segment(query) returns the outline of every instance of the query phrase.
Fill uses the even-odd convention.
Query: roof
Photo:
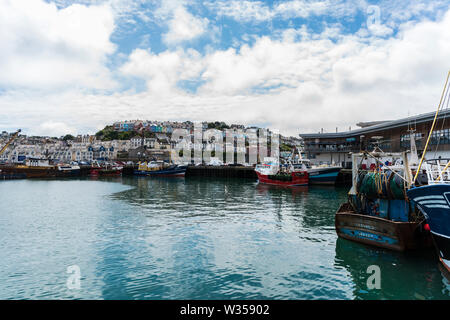
[[[302,133],[298,135],[303,139],[307,138],[311,139],[318,138],[343,138],[352,137],[369,133],[383,130],[387,130],[400,127],[407,126],[413,122],[418,124],[426,122],[433,121],[436,112],[431,112],[423,114],[409,117],[397,120],[384,122],[379,124],[359,129],[344,132],[330,133]],[[446,109],[439,113],[438,119],[444,118],[450,116],[450,109]]]

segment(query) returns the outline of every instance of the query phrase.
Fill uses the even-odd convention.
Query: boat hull
[[[308,185],[308,174],[306,171],[298,172],[293,172],[288,176],[284,176],[282,180],[281,175],[266,175],[259,173],[261,172],[256,171],[258,178],[258,182],[264,184],[284,186],[290,187],[299,186],[304,186]]]
[[[422,212],[427,220],[433,239],[433,241],[438,253],[440,261],[446,270],[450,273],[450,186],[446,184],[437,184],[414,188],[407,191],[407,194],[410,200],[413,201]]]
[[[311,184],[328,185],[335,185],[338,176],[342,168],[338,167],[333,167],[331,168],[316,168],[310,169],[308,170],[309,178],[309,183]]]
[[[92,168],[90,172],[90,175],[93,176],[121,176],[122,174],[122,169],[115,169],[97,168]]]
[[[135,169],[134,174],[140,176],[144,176],[165,177],[184,177],[187,169],[187,166],[176,166],[178,167],[166,168],[168,169],[154,170],[148,170],[150,171],[142,170],[136,170]]]
[[[57,177],[76,177],[81,175],[81,169],[74,169],[72,170],[58,170],[56,174]]]
[[[12,177],[13,179],[22,178],[43,178],[56,177],[57,172],[56,168],[52,167],[35,167],[29,166],[31,167],[23,166],[6,166],[1,168],[1,173],[2,177]]]
[[[429,234],[423,231],[423,222],[399,222],[373,216],[355,213],[349,203],[345,203],[339,209],[335,216],[335,226],[338,236],[345,239],[369,245],[396,251],[404,251],[414,249],[429,247],[431,244],[431,240]]]

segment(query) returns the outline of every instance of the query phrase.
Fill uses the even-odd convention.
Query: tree
[[[63,139],[64,141],[73,140],[75,139],[74,136],[70,135],[72,134],[68,134],[64,136]]]

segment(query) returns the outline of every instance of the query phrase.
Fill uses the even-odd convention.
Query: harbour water
[[[67,180],[26,180],[0,181],[1,208],[0,213],[0,299],[306,299],[450,299],[450,286],[439,270],[436,256],[432,250],[409,253],[398,253],[369,247],[337,238],[334,226],[334,212],[346,198],[347,188],[311,187],[289,189],[259,185],[251,180],[230,179],[180,178],[173,179],[121,177],[92,180],[88,178]],[[367,268],[371,265],[379,266],[381,273],[381,289],[369,289]],[[79,290],[67,287],[69,265],[79,267],[81,277]]]

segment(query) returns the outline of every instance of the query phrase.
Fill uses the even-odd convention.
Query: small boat
[[[122,175],[123,167],[115,165],[116,164],[107,164],[109,163],[100,164],[97,162],[93,162],[92,167],[91,165],[90,175],[93,176],[120,176]]]
[[[284,186],[292,187],[295,186],[304,186],[308,185],[308,174],[306,166],[303,164],[289,164],[285,166],[281,166],[281,171],[280,166],[278,159],[273,157],[265,157],[263,163],[255,167],[255,171],[257,175],[259,183],[266,184]]]
[[[80,166],[76,165],[58,164],[57,167],[57,171],[56,176],[59,177],[68,177],[79,176],[81,172],[81,170]]]
[[[177,164],[169,165],[164,164],[166,163],[153,161],[148,163],[143,161],[143,163],[139,162],[138,169],[134,171],[134,174],[140,176],[149,176],[170,177],[184,177],[187,169],[187,165],[175,165]]]

